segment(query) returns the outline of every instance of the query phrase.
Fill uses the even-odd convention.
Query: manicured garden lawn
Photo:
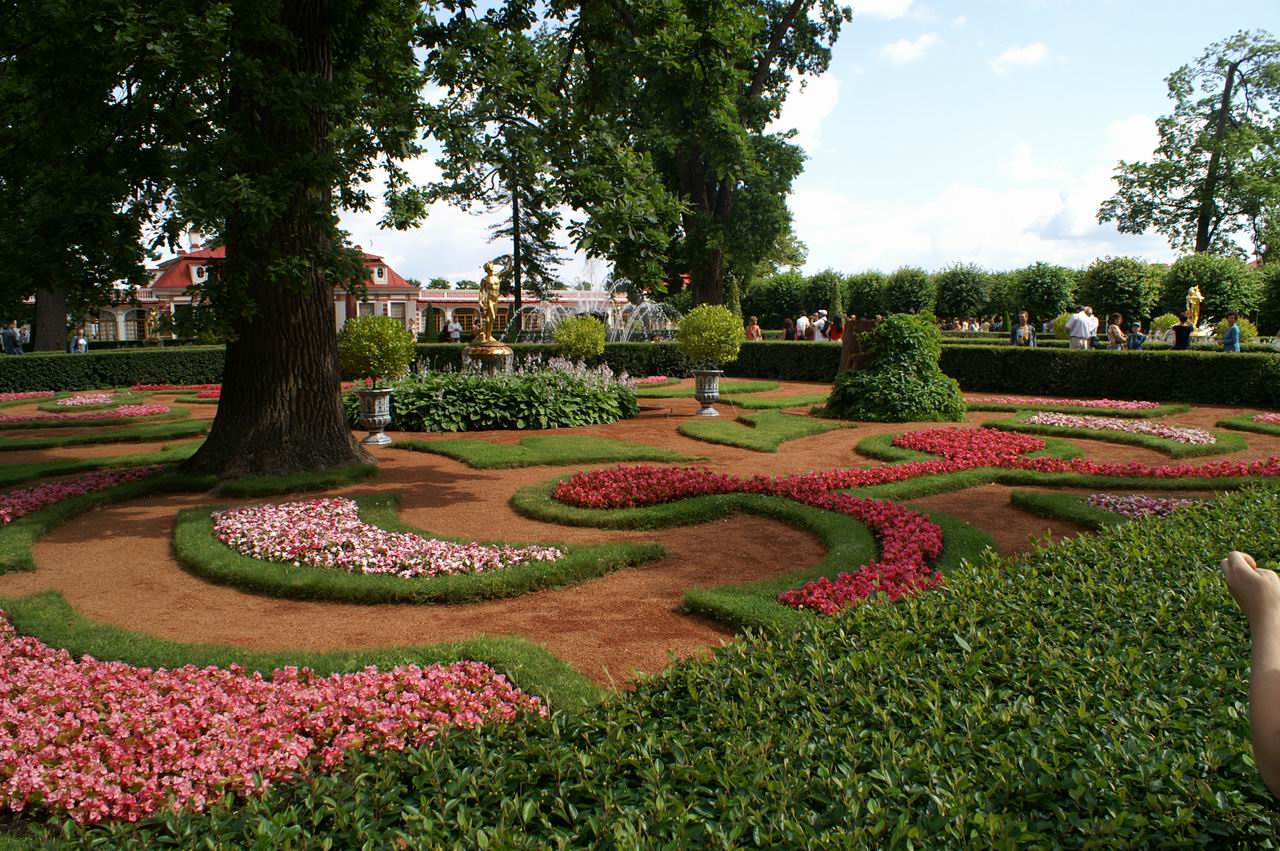
[[[210,801],[170,813],[187,792],[122,794],[101,812],[78,780],[47,775],[57,794],[38,799],[0,779],[0,801],[21,806],[36,836],[50,824],[83,845],[281,847],[296,824],[333,848],[417,843],[454,847],[1266,846],[1280,831],[1280,814],[1248,761],[1243,621],[1212,565],[1241,541],[1266,563],[1280,558],[1280,428],[1255,411],[1219,419],[1249,433],[1209,432],[1189,422],[1214,422],[1186,406],[1054,405],[1013,400],[998,427],[904,423],[887,428],[781,412],[822,397],[813,385],[747,382],[732,392],[779,391],[775,397],[730,397],[763,410],[715,419],[690,416],[697,406],[682,393],[669,411],[592,427],[592,432],[406,440],[376,453],[377,463],[300,476],[217,482],[168,467],[193,452],[195,419],[91,427],[68,442],[23,443],[0,430],[0,447],[33,449],[19,463],[0,466],[0,605],[17,636],[0,635],[0,713],[30,733],[14,759],[33,760],[42,746],[70,761],[71,744],[106,794],[135,775],[100,767],[107,740],[142,743],[141,727],[68,726],[43,705],[11,712],[11,695],[38,687],[79,707],[96,707],[103,692],[132,702],[127,725],[152,725],[157,741],[179,741],[175,717],[218,731],[192,746],[192,762],[176,744],[136,761],[161,782],[211,793]],[[172,612],[200,601],[180,636],[164,631],[128,583],[93,585],[112,564],[107,548],[137,535],[154,576],[186,580]],[[995,485],[1012,488],[1001,518],[1073,531],[1063,543],[999,557],[983,524],[965,523],[967,489]],[[611,654],[611,672],[639,636],[671,628],[670,644],[684,658],[662,672],[619,679],[595,675],[590,654]],[[248,647],[216,639],[218,618],[249,617],[266,600],[276,618],[309,607],[310,629]],[[788,527],[820,547],[796,558],[762,533],[759,549],[726,567],[718,532],[726,522]],[[498,602],[508,606],[490,628],[445,637],[419,619],[408,641],[396,623],[423,611],[443,623],[450,612]],[[601,582],[658,582],[684,569],[664,609],[643,608],[651,591],[604,599],[592,595]],[[1233,452],[1226,458],[1139,464],[1109,453],[1134,444],[1175,456]],[[243,788],[225,769],[200,769],[207,757],[274,780],[266,791]],[[76,575],[51,566],[69,552],[83,553],[83,587],[95,587],[92,618]],[[116,532],[110,524],[163,503],[162,522]],[[163,444],[135,454],[98,448],[93,438]],[[386,629],[334,646],[360,616]],[[605,632],[602,608],[638,613]],[[943,493],[944,509],[910,502]],[[712,654],[726,628],[743,634]],[[706,450],[692,457],[685,438],[700,439]],[[206,712],[209,701],[229,701],[227,713]]]

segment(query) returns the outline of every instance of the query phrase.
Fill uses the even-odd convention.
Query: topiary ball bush
[[[1061,313],[1052,320],[1051,327],[1052,333],[1054,337],[1064,339],[1067,337],[1066,330],[1066,325],[1072,314],[1064,312]]]
[[[722,365],[736,360],[746,333],[740,318],[723,306],[703,304],[693,309],[680,320],[677,336],[677,345],[696,369],[718,369]]]
[[[355,317],[348,320],[337,336],[340,367],[345,376],[357,378],[371,378],[377,381],[394,380],[403,376],[416,355],[416,341],[401,321],[385,315]]]
[[[1151,323],[1151,330],[1158,332],[1163,332],[1167,331],[1179,323],[1179,317],[1173,313],[1164,313],[1154,318]]]
[[[575,361],[585,361],[604,355],[604,342],[605,334],[604,323],[592,316],[571,316],[558,322],[551,332],[551,336],[562,356]]]
[[[966,409],[958,383],[943,373],[938,365],[941,352],[941,335],[936,326],[921,316],[910,314],[892,314],[861,337],[862,347],[874,354],[874,362],[868,369],[849,371],[837,376],[834,388],[825,406],[825,416],[843,419],[888,422],[931,421],[958,421],[963,419]]]
[[[1250,343],[1258,338],[1258,330],[1254,323],[1240,316],[1237,321],[1240,331],[1240,343]],[[1221,340],[1227,328],[1227,320],[1224,318],[1215,325],[1214,333],[1217,339]]]

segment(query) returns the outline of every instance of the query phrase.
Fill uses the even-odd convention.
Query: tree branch
[[[757,97],[763,89],[774,61],[777,57],[787,33],[792,27],[797,16],[808,4],[810,0],[793,0],[784,15],[773,27],[768,44],[757,65],[747,92],[747,99]]]

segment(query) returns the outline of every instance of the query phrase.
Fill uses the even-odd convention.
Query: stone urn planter
[[[701,369],[693,371],[695,382],[695,398],[702,407],[697,411],[696,416],[718,416],[718,411],[714,408],[714,404],[719,398],[719,386],[720,378],[723,374],[722,370]]]
[[[369,388],[355,390],[359,406],[360,426],[369,432],[360,442],[364,445],[386,445],[391,443],[392,439],[384,433],[384,429],[391,423],[391,414],[390,405],[392,389],[388,388],[379,389]]]

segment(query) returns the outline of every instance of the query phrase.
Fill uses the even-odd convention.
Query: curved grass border
[[[185,460],[195,452],[200,444],[194,443],[164,445],[159,451],[82,459],[56,459],[16,464],[0,465],[0,487],[8,487],[36,479],[80,473],[119,467],[175,463]]]
[[[350,485],[375,477],[380,472],[376,464],[356,464],[336,468],[277,476],[254,476],[222,481],[214,490],[217,496],[239,498],[252,498],[298,492],[322,490]]]
[[[550,496],[555,486],[564,476],[518,489],[510,501],[513,508],[524,516],[568,526],[622,529],[654,529],[703,524],[741,513],[778,520],[819,537],[828,552],[818,563],[766,579],[689,589],[682,595],[681,611],[709,617],[736,631],[748,628],[788,631],[802,628],[824,618],[777,602],[777,594],[811,580],[847,571],[876,558],[878,550],[874,537],[865,525],[851,517],[779,497],[754,494],[720,494],[694,497],[643,507],[612,509],[589,509],[560,503]],[[923,511],[944,527],[944,550],[937,563],[942,569],[959,563],[960,558],[972,558],[984,548],[995,544],[989,536],[969,525],[937,513]]]
[[[7,451],[34,450],[79,445],[160,441],[205,435],[210,429],[214,420],[210,418],[194,418],[167,422],[140,424],[119,429],[75,435],[65,435],[36,438],[13,438],[0,433],[0,452]]]
[[[108,410],[125,404],[140,404],[145,402],[146,395],[129,391],[118,393],[114,391],[80,391],[63,394],[53,399],[41,399],[36,406],[39,411],[54,413],[62,413],[82,411]],[[112,402],[74,406],[59,406],[57,401],[79,395],[88,395],[100,392],[112,392],[114,398]]]
[[[1013,490],[1010,494],[1010,504],[1041,517],[1072,522],[1092,530],[1098,531],[1127,522],[1131,519],[1116,513],[1088,505],[1086,499],[1076,494],[1062,493],[1047,493],[1035,491]]]
[[[1216,427],[1280,437],[1280,425],[1257,422],[1252,418],[1264,412],[1253,411],[1238,415],[1221,418],[1215,423]]]
[[[0,401],[0,409],[10,408],[27,404],[36,404],[53,401],[72,395],[70,391],[57,391],[51,396],[45,396],[33,397]]]
[[[767,410],[756,413],[741,413],[735,419],[707,418],[700,417],[688,419],[678,426],[678,433],[689,438],[709,443],[747,449],[759,452],[777,452],[779,446],[786,442],[843,428],[853,427],[852,423],[823,420],[802,415],[789,414],[778,410]]]
[[[283,650],[279,651],[251,651],[227,645],[174,642],[91,620],[78,613],[58,592],[45,592],[21,597],[0,598],[0,605],[19,634],[37,638],[49,646],[64,649],[76,658],[86,655],[105,661],[119,661],[138,666],[171,668],[186,665],[227,667],[236,663],[247,671],[267,674],[278,667],[307,667],[320,674],[357,671],[371,665],[384,669],[407,664],[427,665],[468,659],[484,662],[505,675],[521,689],[541,697],[558,709],[574,712],[599,702],[607,693],[537,643],[516,636],[494,635],[461,641],[334,651]]]
[[[663,382],[655,382],[644,384],[639,384],[635,385],[635,389],[652,388],[659,388],[672,386],[678,384],[685,379],[677,377],[667,377]]]
[[[386,575],[363,575],[336,569],[292,565],[247,557],[216,539],[211,514],[218,506],[202,506],[179,513],[173,541],[174,552],[179,562],[199,578],[252,593],[288,599],[335,601],[362,604],[457,604],[517,596],[533,591],[566,586],[662,558],[667,552],[657,544],[558,545],[565,555],[556,562],[534,562],[494,571],[464,575],[445,575],[417,579]],[[386,492],[356,497],[362,520],[388,531],[409,533],[430,538],[441,538],[404,523],[399,518],[399,493]],[[461,539],[443,538],[458,543]]]
[[[178,404],[213,405],[217,405],[221,399],[215,398],[200,398],[193,394],[191,395],[176,395],[174,401]]]
[[[35,418],[13,422],[0,422],[0,431],[31,429],[93,427],[166,422],[185,419],[191,417],[191,410],[180,407],[171,407],[167,413],[153,415],[75,420],[59,420],[52,418]]]
[[[983,423],[984,427],[1031,434],[1083,439],[1135,446],[1153,450],[1175,459],[1227,454],[1247,448],[1247,443],[1241,436],[1229,433],[1211,432],[1217,442],[1208,445],[1186,444],[1154,436],[1101,429],[1029,424],[1024,421],[1037,413],[1032,411],[1024,411],[1007,420],[995,420]]]
[[[825,401],[830,393],[806,394],[756,397],[736,395],[723,396],[718,400],[721,403],[751,410],[765,410],[798,407],[810,407]]]
[[[1079,407],[1063,405],[1041,404],[1006,404],[971,402],[966,400],[968,411],[1019,412],[1027,411],[1060,413],[1068,414],[1114,416],[1120,418],[1156,418],[1185,413],[1191,409],[1190,404],[1170,403],[1162,404],[1155,408],[1137,409],[1119,409],[1100,407]]]
[[[720,383],[720,394],[744,394],[766,392],[779,389],[781,385],[779,381],[746,379],[722,379]],[[635,389],[636,398],[692,398],[694,394],[694,388],[684,388],[676,390],[668,389],[667,385],[660,385],[656,387],[640,387]]]
[[[529,435],[519,438],[517,443],[497,443],[477,438],[449,438],[436,440],[402,439],[390,445],[392,449],[436,454],[461,462],[474,469],[509,469],[521,467],[644,461],[652,462],[681,463],[706,460],[703,456],[693,456],[645,444],[584,435]]]

